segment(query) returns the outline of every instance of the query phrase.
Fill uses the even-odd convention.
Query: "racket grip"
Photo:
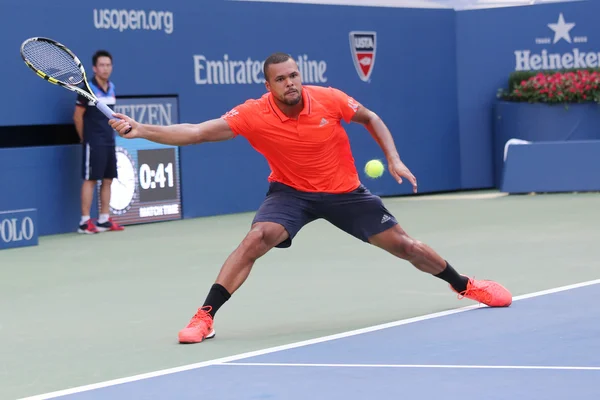
[[[116,118],[112,115],[113,111],[105,104],[101,102],[96,102],[96,106],[110,121],[110,119],[114,119]],[[132,128],[131,127],[124,133],[126,134],[130,132]]]
[[[105,104],[101,102],[97,102],[96,105],[96,106],[110,121],[110,119],[114,119],[116,118],[112,115],[113,113],[113,111]]]

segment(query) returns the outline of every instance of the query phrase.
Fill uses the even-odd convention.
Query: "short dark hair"
[[[289,54],[280,52],[277,52],[272,54],[265,60],[263,70],[264,76],[266,81],[267,80],[268,82],[267,72],[268,66],[272,64],[277,64],[285,62],[292,58]]]
[[[92,58],[93,64],[95,66],[96,66],[98,58],[101,57],[109,57],[112,63],[112,56],[108,51],[104,50],[99,50],[95,52]]]

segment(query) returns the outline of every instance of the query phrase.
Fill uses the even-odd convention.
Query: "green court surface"
[[[14,399],[213,359],[474,304],[468,300],[458,300],[444,282],[416,270],[408,263],[353,238],[320,220],[302,229],[290,249],[275,249],[259,260],[246,283],[219,312],[215,321],[216,339],[195,345],[178,345],[177,334],[202,303],[223,262],[247,232],[253,213],[131,226],[124,231],[88,236],[72,234],[41,237],[37,247],[0,251],[0,399]],[[433,247],[460,272],[483,279],[494,279],[505,285],[515,296],[600,278],[598,256],[600,195],[596,193],[505,196],[489,192],[383,199],[408,233]]]

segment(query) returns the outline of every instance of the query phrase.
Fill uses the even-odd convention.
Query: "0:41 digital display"
[[[177,200],[177,189],[175,185],[177,179],[176,175],[177,171],[174,167],[176,161],[174,148],[166,148],[162,149],[158,149],[138,150],[139,179],[140,195],[140,202],[144,203],[147,202]]]

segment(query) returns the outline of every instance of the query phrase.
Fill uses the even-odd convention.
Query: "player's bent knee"
[[[260,223],[253,226],[246,236],[242,244],[243,250],[245,255],[252,260],[255,260],[263,255],[285,238],[281,233],[286,231],[278,225],[272,224],[262,224]]]
[[[248,257],[253,259],[258,258],[263,251],[263,249],[265,246],[265,233],[263,229],[257,228],[253,228],[246,236],[242,243],[244,252]]]
[[[423,249],[424,247],[423,243],[407,235],[402,235],[400,240],[398,244],[397,252],[399,257],[408,260],[414,259],[423,253]]]

